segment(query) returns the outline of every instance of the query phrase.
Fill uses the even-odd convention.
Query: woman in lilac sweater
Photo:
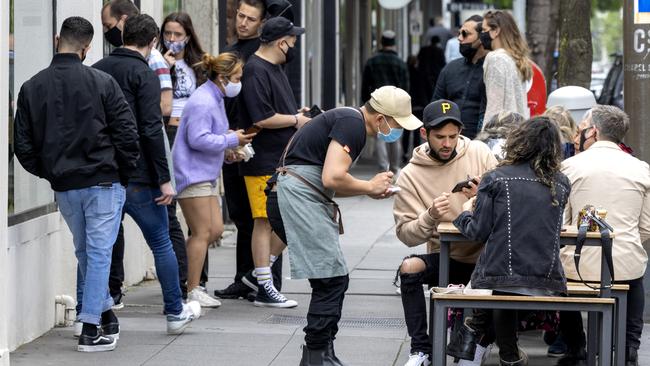
[[[201,272],[207,249],[209,243],[220,238],[223,231],[223,222],[216,183],[221,171],[226,150],[249,143],[254,134],[246,135],[242,130],[230,131],[224,107],[224,96],[235,97],[241,88],[242,63],[234,53],[223,53],[216,57],[206,54],[202,57],[202,64],[210,78],[192,94],[183,110],[181,122],[176,135],[172,152],[178,194],[177,198],[191,232],[187,240],[188,276],[188,300],[196,300],[204,307],[218,307],[221,303],[198,288]]]

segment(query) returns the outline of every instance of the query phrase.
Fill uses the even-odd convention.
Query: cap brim
[[[404,117],[398,117],[392,116],[399,124],[401,126],[405,129],[408,130],[414,130],[419,128],[423,126],[423,123],[416,117],[412,114],[411,115]]]
[[[305,28],[299,27],[294,26],[290,32],[289,31],[289,35],[293,35],[297,36],[301,35],[305,33]]]

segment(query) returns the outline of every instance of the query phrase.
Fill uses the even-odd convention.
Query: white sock
[[[268,266],[272,267],[277,259],[278,257],[279,256],[270,255],[270,265]]]
[[[257,279],[257,281],[259,285],[263,285],[268,282],[272,281],[272,279],[270,267],[266,266],[268,267],[257,267],[255,268],[255,272]]]

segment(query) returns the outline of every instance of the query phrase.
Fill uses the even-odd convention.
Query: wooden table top
[[[450,222],[442,222],[437,226],[437,231],[442,234],[456,234],[461,235],[458,229]],[[578,234],[578,230],[575,226],[571,226],[565,225],[562,232],[561,231],[560,237],[565,238],[576,238]],[[587,232],[587,238],[596,239],[600,239],[600,232]],[[615,234],[613,232],[609,234],[611,238],[615,238]]]

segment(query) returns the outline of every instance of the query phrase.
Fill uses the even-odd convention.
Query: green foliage
[[[608,11],[615,11],[620,10],[623,5],[623,0],[591,0],[592,2],[592,8],[593,10]]]
[[[181,0],[164,0],[163,7],[163,13],[165,16],[173,12],[176,12],[181,10]]]
[[[484,0],[483,3],[491,5],[498,9],[512,9],[513,4],[513,0]]]
[[[594,52],[594,60],[599,61],[607,61],[602,58],[608,58],[611,53],[622,53],[623,47],[623,27],[621,15],[619,9],[614,11],[598,12],[591,18],[591,26],[593,38]]]

